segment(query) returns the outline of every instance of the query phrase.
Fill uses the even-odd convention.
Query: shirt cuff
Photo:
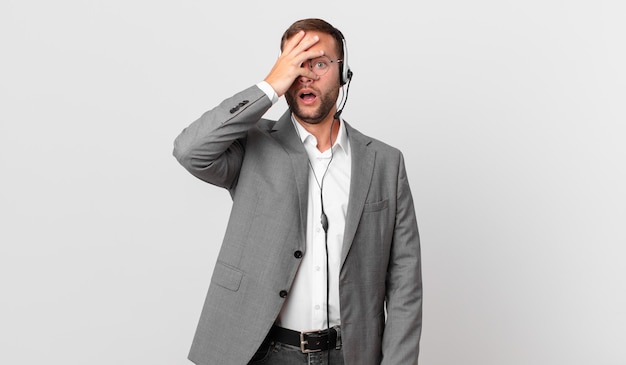
[[[272,102],[272,104],[275,104],[278,100],[278,96],[270,84],[265,81],[261,81],[256,85],[269,97]]]

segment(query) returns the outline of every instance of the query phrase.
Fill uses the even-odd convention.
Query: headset
[[[340,72],[341,70],[340,79],[340,83],[342,86],[350,82],[353,75],[353,73],[350,68],[348,62],[348,53],[347,46],[345,38],[341,32],[336,27],[335,30],[340,37],[342,42],[343,54],[343,59],[340,65]]]
[[[343,86],[347,84],[345,92],[342,96],[342,101],[338,104],[342,105],[339,107],[334,115],[334,120],[339,120],[339,119],[347,101],[350,84],[353,74],[353,73],[349,66],[348,61],[348,53],[345,38],[341,32],[336,28],[334,28],[337,33],[341,39],[343,50],[343,59],[340,65],[340,85]]]

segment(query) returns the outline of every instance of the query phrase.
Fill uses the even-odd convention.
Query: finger
[[[295,49],[296,49],[302,52],[306,51],[314,45],[319,42],[319,36],[317,35],[311,35],[305,34],[305,35],[296,46]]]
[[[284,55],[289,55],[293,57],[302,58],[302,53],[306,52],[315,44],[319,41],[319,35],[308,35],[303,31],[302,31],[292,37],[285,46],[282,53]],[[307,53],[308,57],[310,58],[319,56],[319,54]]]
[[[283,48],[281,54],[289,54],[300,42],[304,37],[305,35],[305,31],[301,31],[296,34],[290,38],[283,44]]]
[[[299,72],[299,77],[301,76],[314,80],[318,80],[319,76],[312,71],[309,67],[309,65],[307,61],[303,61],[305,62],[301,65]]]

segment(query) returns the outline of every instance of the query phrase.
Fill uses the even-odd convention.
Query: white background
[[[392,0],[369,6],[366,2],[226,1],[0,1],[0,364],[143,364],[158,365],[189,364],[186,358],[231,205],[227,192],[200,182],[184,170],[171,155],[173,140],[185,126],[226,97],[263,79],[277,57],[280,35],[295,19],[320,16],[344,31],[354,76],[344,117],[362,131],[400,148],[405,154],[420,226],[424,282],[424,318],[421,365],[626,364],[626,68],[626,6],[622,0],[431,1],[407,2]],[[267,112],[270,118],[283,114],[283,101]]]

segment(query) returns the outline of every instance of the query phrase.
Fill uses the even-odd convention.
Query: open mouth
[[[312,93],[314,92],[306,91],[302,91],[299,95],[300,99],[306,104],[310,104],[314,103],[317,98],[316,94]]]

